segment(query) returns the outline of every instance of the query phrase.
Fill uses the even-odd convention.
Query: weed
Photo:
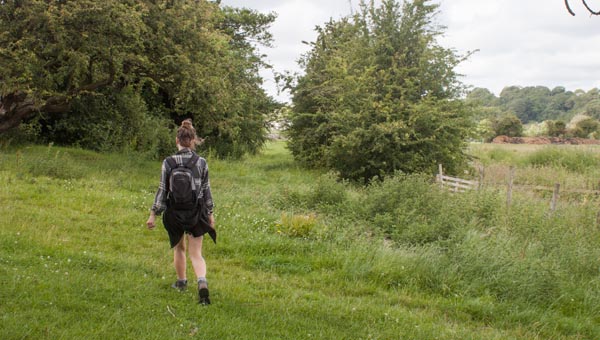
[[[301,215],[297,214],[281,213],[281,222],[275,226],[277,226],[277,232],[286,235],[293,237],[308,238],[311,236],[315,235],[319,228],[319,223],[316,214]]]

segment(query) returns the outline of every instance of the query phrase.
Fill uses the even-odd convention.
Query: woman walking
[[[178,150],[177,154],[167,157],[162,164],[160,184],[147,222],[147,228],[152,229],[156,226],[155,222],[156,216],[163,214],[163,224],[168,233],[171,247],[174,253],[174,265],[178,280],[171,286],[181,291],[187,287],[186,264],[186,233],[188,236],[188,251],[198,285],[199,304],[210,304],[208,285],[206,276],[207,269],[205,260],[202,255],[202,247],[203,235],[208,233],[216,243],[216,233],[214,228],[213,203],[208,173],[208,166],[206,160],[198,156],[194,151],[198,139],[194,128],[190,119],[185,119],[177,131],[176,143]]]

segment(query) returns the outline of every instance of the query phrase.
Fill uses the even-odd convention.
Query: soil
[[[600,145],[600,140],[593,139],[577,138],[548,137],[518,137],[498,136],[493,139],[492,143],[499,144],[535,144],[539,145],[546,144],[559,144],[582,145]]]

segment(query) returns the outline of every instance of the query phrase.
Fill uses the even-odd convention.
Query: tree
[[[496,106],[498,98],[491,92],[487,89],[483,88],[475,88],[467,94],[466,101],[470,103],[475,105],[487,107],[492,106]]]
[[[600,127],[600,123],[597,119],[584,115],[576,115],[571,121],[571,127],[570,134],[575,137],[584,138],[594,138]]]
[[[466,97],[465,102],[475,106],[479,119],[488,118],[494,118],[494,112],[514,112],[523,123],[542,122],[548,120],[568,120],[575,115],[588,112],[593,115],[595,111],[594,104],[590,103],[600,98],[599,89],[592,89],[586,92],[582,90],[568,91],[563,87],[559,86],[551,90],[544,86],[530,86],[526,87],[514,86],[507,86],[501,92],[499,97],[495,100],[491,97],[485,95],[486,89],[476,89]]]
[[[482,138],[483,141],[488,142],[492,142],[493,138],[497,136],[495,131],[494,128],[495,119],[492,119],[487,118],[480,120],[476,128],[477,135]]]
[[[564,121],[556,120],[547,120],[549,121],[545,121],[547,130],[548,136],[553,137],[561,137],[565,135],[566,131],[566,124]]]
[[[521,121],[514,113],[508,113],[496,120],[493,125],[496,136],[500,136],[502,135],[510,137],[519,137],[523,135],[523,125]]]
[[[0,29],[3,33],[0,37],[0,73],[1,86],[0,119],[0,133],[12,128],[37,112],[54,113],[68,110],[70,101],[81,93],[92,92],[112,84],[122,75],[123,65],[131,59],[132,52],[143,47],[136,35],[142,25],[141,13],[134,11],[126,4],[112,0],[100,2],[85,0],[76,3],[64,1],[51,2],[30,0],[31,1],[5,1],[0,4]]]
[[[232,8],[222,8],[215,2],[191,0],[144,0],[68,1],[23,0],[0,2],[0,96],[0,134],[34,117],[41,117],[47,131],[55,130],[63,118],[81,114],[79,100],[98,108],[87,113],[95,116],[114,105],[119,93],[123,93],[133,101],[141,97],[141,111],[147,110],[148,114],[177,122],[189,117],[194,118],[199,134],[206,138],[206,145],[222,155],[236,155],[256,151],[266,139],[266,114],[273,109],[275,103],[261,88],[262,81],[257,71],[266,64],[256,49],[256,44],[269,44],[271,37],[267,30],[275,15]]]
[[[292,92],[293,108],[289,133],[289,147],[296,159],[309,166],[330,168],[337,171],[342,177],[366,182],[375,177],[381,177],[399,170],[407,172],[433,171],[441,161],[450,171],[459,169],[467,157],[464,152],[465,142],[471,131],[470,109],[458,98],[465,91],[453,68],[463,59],[451,50],[439,46],[436,39],[442,29],[434,24],[434,17],[438,7],[426,0],[406,1],[401,5],[391,0],[384,0],[378,8],[371,2],[360,2],[360,11],[349,17],[329,22],[317,30],[319,35],[301,64],[305,70],[305,75],[299,78]]]

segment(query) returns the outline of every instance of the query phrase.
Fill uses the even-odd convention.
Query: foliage
[[[512,114],[505,114],[505,115],[496,120],[493,124],[493,128],[496,136],[505,135],[505,136],[514,137],[523,136],[523,125],[520,119],[516,115]]]
[[[558,137],[563,136],[566,132],[566,124],[564,121],[558,120],[549,120],[545,122],[548,134],[548,136],[553,137]]]
[[[580,150],[573,150],[569,152],[552,148],[545,148],[541,150],[533,152],[524,159],[522,163],[538,167],[547,166],[558,168],[564,168],[570,171],[583,173],[588,170],[600,167],[600,157],[592,153]]]
[[[119,149],[132,143],[136,149],[149,142],[138,140],[144,134],[158,138],[170,137],[170,126],[188,117],[193,117],[199,134],[206,139],[205,146],[224,156],[256,152],[266,140],[266,115],[274,108],[274,103],[261,88],[262,80],[258,73],[259,67],[267,67],[256,49],[256,44],[270,44],[268,28],[275,18],[273,14],[261,14],[248,9],[222,8],[218,3],[206,1],[132,1],[55,1],[27,0],[0,2],[0,9],[0,93],[2,100],[0,112],[0,133],[42,116],[42,130],[52,132],[44,137],[58,143],[88,145],[95,139],[104,144],[100,149]],[[134,137],[121,122],[134,117],[139,122],[127,121],[134,129]],[[52,131],[69,131],[65,139]],[[114,144],[101,134],[116,136]],[[151,153],[162,153],[159,147]],[[150,130],[158,127],[161,133]]]
[[[368,198],[365,203],[365,217],[374,226],[381,229],[390,239],[401,244],[410,245],[420,245],[447,240],[460,228],[467,226],[469,222],[454,212],[461,210],[462,201],[456,200],[449,200],[447,193],[438,191],[432,186],[430,176],[396,174],[395,176],[387,178],[380,183],[376,183],[370,186],[366,194]]]
[[[389,0],[376,7],[373,2],[361,2],[360,10],[352,16],[329,22],[316,30],[320,33],[302,62],[305,72],[292,90],[293,108],[290,115],[291,125],[288,132],[290,149],[295,158],[307,166],[328,168],[336,171],[344,178],[366,182],[375,177],[381,178],[398,170],[409,172],[432,171],[440,162],[452,172],[464,166],[466,155],[462,152],[470,132],[469,110],[458,98],[462,88],[453,69],[462,59],[451,50],[438,46],[436,39],[442,30],[434,24],[434,16],[438,6],[426,1],[408,1],[400,5],[395,1]]]
[[[600,122],[596,119],[589,117],[582,119],[577,121],[574,127],[570,132],[576,137],[585,138],[596,137],[595,135],[600,127]]]
[[[281,220],[279,224],[277,224],[277,232],[292,237],[296,237],[307,238],[316,232],[318,227],[318,223],[316,215],[312,214],[307,215],[291,214],[285,214],[285,213],[281,215]]]
[[[595,224],[598,204],[597,197],[575,204],[562,200],[556,213],[549,215],[547,201],[514,193],[515,207],[507,213],[504,193],[492,189],[462,194],[444,193],[425,176],[399,174],[367,188],[337,181],[333,176],[300,169],[281,143],[269,143],[263,154],[236,160],[209,159],[220,242],[204,244],[213,304],[208,309],[197,307],[195,290],[176,292],[169,287],[175,278],[165,230],[146,231],[143,225],[153,198],[160,163],[133,159],[130,154],[92,152],[78,149],[38,146],[0,148],[0,198],[4,227],[0,229],[0,314],[3,320],[0,338],[84,338],[88,339],[191,338],[215,339],[296,338],[369,338],[394,339],[401,335],[413,339],[597,339],[600,335],[598,323],[600,292],[597,277],[600,264],[599,232]],[[76,163],[83,178],[61,178],[21,171],[40,158],[53,157],[56,152]],[[317,216],[307,238],[278,233],[275,227],[283,216]],[[388,219],[400,221],[404,217],[392,215],[397,210],[416,219],[410,234],[394,233],[387,239],[381,229],[394,230],[384,223],[373,225],[374,215],[366,214],[367,205],[370,212],[390,215]],[[319,186],[327,186],[327,204],[310,205]],[[275,200],[283,191],[305,193],[300,202]],[[542,178],[553,177],[561,168],[537,169]],[[430,237],[430,230],[440,228],[443,237]],[[510,152],[516,158],[523,152]]]
[[[600,100],[599,89],[594,88],[586,92],[582,90],[569,91],[560,86],[550,89],[544,86],[529,86],[525,87],[513,86],[508,86],[503,89],[498,97],[485,88],[475,88],[468,93],[465,100],[469,105],[474,105],[479,113],[479,119],[488,118],[499,118],[498,112],[512,112],[525,124],[532,122],[540,122],[548,120],[560,120],[567,121],[577,114],[585,114],[596,118],[600,118],[597,104]]]
[[[491,142],[496,135],[496,133],[494,130],[494,121],[490,119],[482,119],[477,125],[476,130],[476,134],[485,142]]]

